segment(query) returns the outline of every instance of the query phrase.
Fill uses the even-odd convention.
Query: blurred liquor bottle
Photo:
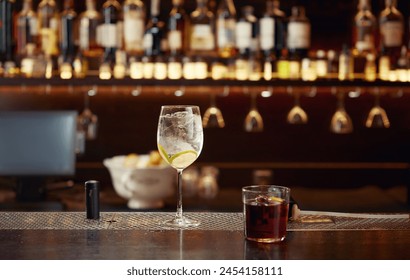
[[[168,44],[168,48],[171,55],[178,56],[183,54],[188,48],[188,41],[189,27],[190,23],[189,22],[189,18],[186,13],[183,7],[184,1],[182,0],[172,0],[173,7],[169,15],[168,22],[168,32],[167,36]]]
[[[354,50],[355,54],[366,54],[370,52],[375,52],[375,40],[377,28],[377,24],[376,19],[371,10],[371,5],[369,0],[360,0],[358,6],[358,10],[354,18],[353,40]]]
[[[377,70],[375,58],[375,54],[373,53],[368,53],[366,56],[366,61],[364,69],[364,80],[369,81],[375,81],[377,77]]]
[[[390,57],[386,50],[385,45],[384,47],[382,43],[381,45],[381,49],[378,55],[378,75],[379,79],[384,81],[388,81],[390,77],[391,67],[391,62]]]
[[[247,22],[251,23],[251,35],[250,54],[255,53],[259,51],[259,22],[256,16],[255,15],[254,7],[252,6],[244,6],[243,9],[243,15]]]
[[[121,48],[122,36],[122,31],[121,6],[118,1],[114,0],[108,0],[103,4],[102,11],[102,21],[97,30],[100,45],[104,48],[103,63],[111,64],[115,63],[115,54],[117,50]]]
[[[275,40],[275,20],[273,14],[273,6],[274,8],[273,0],[268,0],[266,3],[266,9],[262,18],[260,18],[259,22],[260,28],[260,48],[263,52],[265,56],[268,56],[272,54],[274,50]]]
[[[289,50],[289,55],[291,59],[296,59],[300,60],[308,56],[308,54],[311,42],[311,27],[310,20],[306,16],[305,12],[305,8],[301,6],[293,6],[292,9],[292,13],[289,19],[287,31],[287,46]]]
[[[280,57],[282,52],[282,49],[286,48],[286,34],[287,30],[286,23],[286,15],[284,11],[280,10],[280,1],[278,0],[273,0],[273,16],[275,21],[274,30],[274,45],[276,58]]]
[[[14,52],[15,44],[13,40],[14,22],[14,8],[15,0],[1,0],[0,3],[0,75],[4,74],[4,76],[9,77],[14,77],[18,73],[18,69],[14,60]]]
[[[164,22],[160,21],[160,0],[151,0],[150,18],[149,18],[144,36],[143,43],[144,51],[145,55],[150,56],[159,56],[162,52],[162,47],[164,27]]]
[[[13,18],[14,14],[14,10],[15,0],[1,0],[0,3],[0,62],[5,63],[12,63],[14,58],[14,40],[13,36],[14,26]]]
[[[139,0],[125,0],[123,7],[123,33],[124,49],[128,54],[133,55],[142,54],[144,49],[143,48],[143,41],[145,26],[145,8],[143,2]]]
[[[368,59],[368,54],[372,54],[372,58],[375,54],[375,40],[377,28],[376,25],[376,17],[372,14],[371,9],[370,0],[359,0],[358,6],[358,10],[354,18],[353,39],[353,51],[352,53],[354,57],[354,72],[361,75],[365,72],[366,64],[369,64]]]
[[[76,28],[77,20],[77,14],[74,10],[74,0],[64,0],[64,9],[60,16],[60,63],[65,63],[72,64],[73,61],[77,53],[78,49],[78,29]]]
[[[46,66],[44,57],[40,55],[40,49],[38,21],[37,13],[33,9],[33,4],[32,0],[24,0],[22,10],[16,15],[16,35],[17,47],[16,51],[17,59],[20,63],[20,74],[24,77],[44,77]]]
[[[39,4],[37,13],[38,15],[40,36],[41,48],[42,51],[45,56],[50,58],[59,54],[58,41],[58,34],[59,22],[58,9],[55,0],[42,0]]]
[[[252,36],[252,22],[248,21],[248,19],[245,14],[248,11],[244,9],[246,8],[242,8],[242,14],[237,23],[235,32],[236,36],[235,38],[236,40],[236,47],[239,51],[239,55],[244,55],[249,53],[251,48]]]
[[[24,0],[22,10],[17,14],[16,21],[16,33],[17,45],[16,52],[19,57],[25,57],[28,53],[28,49],[32,49],[36,53],[38,50],[39,45],[38,38],[38,21],[36,12],[33,9],[33,4],[32,0]]]
[[[354,78],[354,61],[351,51],[347,45],[348,44],[344,44],[341,52],[339,56],[339,67],[338,76],[339,80],[343,81],[346,80],[353,80]]]
[[[397,62],[400,56],[401,48],[403,44],[404,28],[404,20],[403,16],[400,11],[396,8],[397,4],[396,0],[385,0],[385,9],[380,13],[379,20],[380,31],[381,45],[384,50],[390,59],[390,64],[393,68],[397,66]]]
[[[260,41],[260,48],[263,53],[264,57],[263,72],[265,80],[271,80],[273,72],[273,65],[275,58],[275,19],[273,14],[274,6],[274,0],[268,0],[266,3],[266,9],[263,16],[259,19]]]
[[[217,47],[219,56],[223,58],[231,58],[235,56],[236,52],[235,40],[236,18],[236,11],[234,3],[232,0],[222,0],[219,4],[217,11],[216,24],[216,31]]]
[[[267,55],[269,53],[274,54],[276,58],[281,56],[282,49],[286,47],[286,17],[284,12],[279,9],[280,2],[277,0],[270,0],[266,2],[266,8],[265,12],[263,16],[260,20],[260,47],[263,52]]]
[[[398,81],[402,82],[406,82],[410,81],[408,76],[409,62],[408,52],[406,46],[403,45],[401,50],[401,54],[398,60],[396,70],[396,76]]]
[[[152,0],[151,2],[150,17],[146,29],[144,37],[144,48],[145,60],[150,60],[154,63],[153,66],[153,76],[155,79],[162,80],[166,78],[168,73],[168,69],[167,60],[162,56],[164,52],[164,38],[163,34],[164,30],[164,22],[160,21],[160,0]],[[183,65],[179,64],[179,68],[172,69],[171,71],[179,71],[180,75],[182,66]]]
[[[79,19],[79,47],[81,54],[85,57],[100,57],[102,54],[102,49],[98,42],[97,33],[97,28],[101,23],[102,17],[100,13],[96,9],[96,4],[95,0],[86,0],[86,10],[80,14]]]
[[[258,30],[259,30],[257,18],[254,15],[254,8],[251,6],[243,6],[242,9],[242,15],[239,19],[236,25],[236,46],[238,50],[240,55],[249,55],[253,51],[257,51],[259,46],[258,39]]]
[[[214,14],[209,10],[207,6],[208,0],[197,0],[197,6],[195,10],[191,13],[191,22],[189,46],[190,53],[193,55],[198,55],[205,56],[213,54],[215,47],[215,27]]]
[[[261,77],[261,64],[259,50],[259,22],[254,14],[254,8],[251,6],[244,6],[242,9],[242,16],[237,23],[236,28],[236,46],[239,52],[235,62],[235,77],[239,80],[259,80]]]
[[[244,6],[246,7],[242,7],[242,14],[237,23],[235,32],[236,46],[238,50],[238,54],[235,60],[235,79],[240,80],[248,80],[250,75],[250,69],[249,59],[251,51],[252,45],[252,39],[253,31],[255,23],[253,20],[253,7],[249,6]]]
[[[338,57],[336,51],[331,49],[327,51],[327,77],[330,79],[334,79],[338,78],[339,66],[339,62]]]

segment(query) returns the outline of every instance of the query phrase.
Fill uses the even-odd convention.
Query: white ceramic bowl
[[[172,167],[168,166],[140,167],[131,168],[129,167],[124,167],[124,161],[126,156],[122,155],[106,159],[103,162],[104,166],[108,168],[112,181],[115,190],[118,195],[128,200],[128,207],[132,209],[137,209],[160,208],[164,206],[164,199],[173,194],[176,187],[176,176],[175,171]],[[148,160],[149,155],[140,155],[141,161]]]

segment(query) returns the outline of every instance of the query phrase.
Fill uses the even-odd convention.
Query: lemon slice
[[[158,149],[159,153],[165,161],[169,164],[170,164],[170,158],[164,148],[161,144],[156,145],[158,146]]]
[[[187,150],[175,154],[171,157],[169,159],[169,163],[176,168],[185,168],[190,165],[196,160],[198,155],[196,151],[192,150]]]
[[[284,200],[281,198],[276,197],[272,196],[267,199],[271,202],[275,202],[282,203]]]

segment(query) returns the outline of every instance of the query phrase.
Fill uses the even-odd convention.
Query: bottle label
[[[102,46],[106,48],[115,48],[117,45],[117,25],[115,24],[103,24],[98,27],[98,31],[99,36],[98,36]]]
[[[382,25],[381,30],[381,31],[383,38],[383,42],[386,47],[399,47],[402,45],[403,29],[403,24],[400,22],[394,21],[391,22],[386,22]]]
[[[223,48],[227,46],[234,46],[235,44],[235,35],[236,21],[233,19],[218,19],[217,22],[217,34],[218,46],[219,48]]]
[[[355,46],[357,50],[362,51],[369,51],[374,49],[374,38],[371,34],[367,34],[362,40],[357,41]]]
[[[36,17],[32,17],[31,19],[30,17],[29,24],[30,32],[28,33],[32,36],[37,36],[38,34],[38,21]]]
[[[148,33],[144,35],[143,44],[143,46],[144,50],[148,50],[152,49],[153,45],[154,37],[153,39],[153,34]]]
[[[89,49],[89,21],[87,18],[83,18],[80,22],[79,33],[79,39],[80,49],[85,50]]]
[[[49,23],[50,29],[57,30],[58,30],[59,26],[59,23],[57,18],[51,18]]]
[[[363,22],[357,24],[356,27],[357,37],[357,41],[355,45],[356,49],[360,51],[366,51],[373,50],[375,47],[373,32],[373,27],[371,23]]]
[[[168,34],[168,41],[169,49],[172,50],[178,50],[182,49],[182,35],[180,31],[178,30],[170,30]]]
[[[303,22],[290,22],[288,25],[288,47],[292,49],[305,49],[310,47],[310,36],[311,28],[309,23]]]
[[[214,41],[214,37],[212,31],[211,26],[206,24],[197,24],[192,27],[192,30],[190,46],[192,50],[213,50],[215,46]]]
[[[122,21],[118,21],[116,25],[116,47],[121,49],[122,48],[123,48],[124,35],[123,30],[124,32],[124,22]]]
[[[252,31],[252,27],[251,23],[247,22],[238,22],[236,25],[236,42],[237,48],[242,49],[250,48],[251,46]]]
[[[144,22],[142,18],[138,16],[138,14],[130,12],[128,14],[124,16],[124,38],[126,42],[130,42],[132,43],[140,41],[142,41],[144,29]]]
[[[58,50],[57,46],[58,40],[58,36],[56,30],[49,28],[42,28],[41,31],[41,44],[43,52],[47,55],[54,55],[58,54]]]
[[[269,50],[273,48],[274,46],[274,27],[275,23],[274,18],[268,17],[264,17],[260,19],[260,45],[262,50]]]

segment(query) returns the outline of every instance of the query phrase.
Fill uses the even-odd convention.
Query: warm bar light
[[[407,71],[408,73],[407,69],[400,68],[402,69],[396,69],[396,74],[398,81],[403,82],[407,82],[408,80],[407,73],[408,75]]]
[[[318,50],[317,53],[317,59],[315,65],[316,70],[316,74],[317,78],[324,78],[327,76],[328,72],[328,68],[325,51],[321,50]]]
[[[167,64],[163,62],[156,62],[154,65],[154,78],[158,80],[163,80],[167,78]]]
[[[33,76],[34,68],[34,63],[35,63],[33,58],[23,58],[21,62],[21,67],[20,71],[23,76],[29,78]]]
[[[47,59],[46,65],[45,78],[47,79],[51,79],[53,74],[52,71],[53,73],[53,64],[51,60],[52,59]]]
[[[120,63],[116,63],[113,70],[113,75],[115,79],[124,79],[126,75],[126,66],[124,64]]]
[[[185,61],[183,65],[183,76],[186,80],[187,79],[191,80],[196,78],[195,72],[196,70],[195,63],[190,61]]]
[[[142,79],[143,77],[143,68],[144,70],[143,64],[141,61],[133,60],[130,64],[130,77],[133,79]]]
[[[152,79],[154,75],[154,63],[150,61],[144,61],[143,64],[143,75],[144,79]]]
[[[376,67],[375,58],[374,54],[369,53],[366,57],[365,72],[365,80],[368,81],[374,81],[376,80],[377,72]]]
[[[100,66],[99,71],[99,78],[102,80],[107,80],[111,79],[112,76],[111,69],[110,65],[108,63],[104,63]]]
[[[277,63],[277,69],[278,73],[277,74],[279,79],[289,79],[290,75],[290,68],[289,61],[285,59],[280,59]]]
[[[68,63],[63,63],[60,67],[60,78],[63,79],[71,79],[73,75],[73,70],[70,64]]]
[[[315,81],[317,78],[317,70],[316,63],[308,58],[304,58],[302,61],[301,72],[301,77],[303,81]]]
[[[397,79],[397,74],[395,70],[390,70],[389,73],[388,80],[391,82],[396,82],[398,78]]]
[[[235,76],[236,80],[248,80],[249,78],[249,64],[247,60],[243,59],[237,59],[235,63]]]
[[[172,61],[168,63],[168,78],[173,80],[177,80],[182,78],[182,66],[181,62],[176,61]]]
[[[213,80],[218,80],[226,78],[228,74],[228,71],[227,66],[224,65],[224,64],[217,62],[212,65],[211,76]]]
[[[20,71],[19,69],[13,61],[9,61],[5,62],[4,72],[4,76],[7,77],[12,78],[18,75]]]
[[[293,80],[301,79],[300,78],[300,74],[301,66],[299,61],[291,61],[293,60],[289,61],[289,78]]]
[[[88,65],[86,61],[87,60],[83,60],[80,58],[76,58],[73,63],[74,76],[77,78],[83,78],[86,76],[88,69]]]
[[[208,66],[206,62],[201,61],[197,61],[196,63],[195,61],[195,75],[196,79],[206,79],[208,76]]]
[[[249,80],[253,81],[257,81],[260,80],[262,75],[261,70],[261,65],[259,61],[255,58],[253,58],[253,59],[249,61],[250,66],[249,71]]]
[[[379,60],[379,78],[384,81],[388,81],[389,80],[390,66],[390,60],[388,56],[381,56]]]
[[[268,60],[264,62],[263,77],[266,81],[268,81],[272,79],[273,70],[272,63],[270,60]]]

